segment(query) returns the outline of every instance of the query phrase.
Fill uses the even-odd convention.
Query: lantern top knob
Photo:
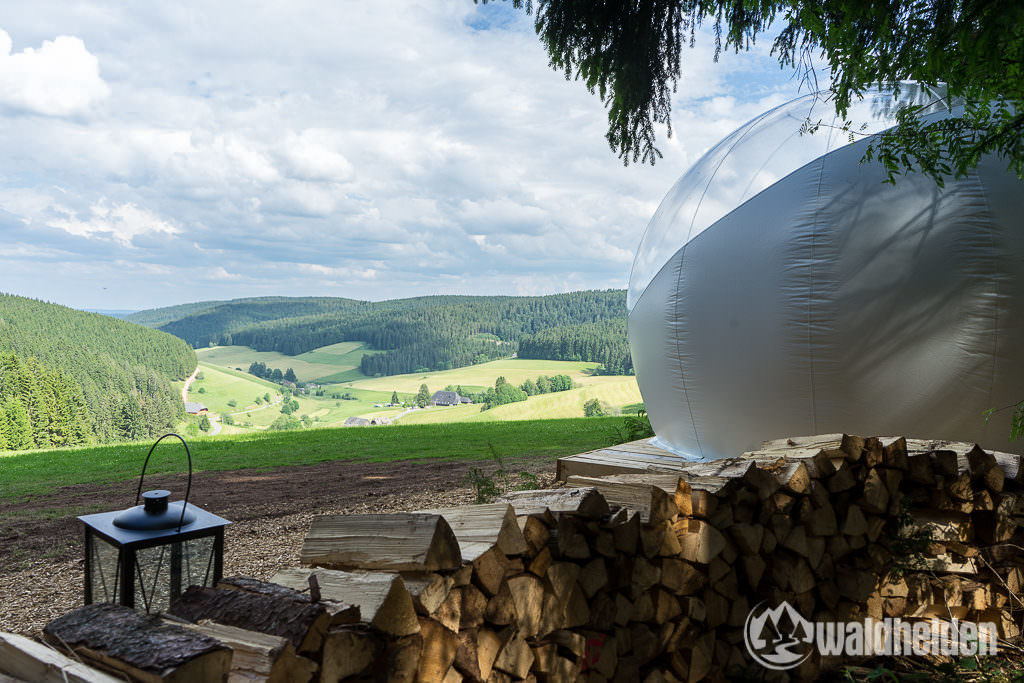
[[[145,512],[152,514],[158,514],[167,509],[170,495],[170,491],[159,489],[145,492],[140,495],[143,499]]]

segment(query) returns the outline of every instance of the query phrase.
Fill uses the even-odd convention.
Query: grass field
[[[332,383],[365,377],[359,370],[361,358],[366,353],[373,353],[360,342],[341,342],[295,356],[289,356],[276,352],[261,352],[242,346],[223,346],[200,349],[196,351],[199,361],[222,368],[247,370],[252,362],[262,362],[271,368],[277,368],[283,371],[292,368],[301,382],[316,381],[322,383]]]
[[[432,392],[443,388],[449,384],[466,388],[492,386],[497,376],[504,376],[510,383],[518,385],[529,379],[535,379],[539,375],[566,374],[579,381],[589,377],[589,372],[597,367],[598,363],[518,359],[506,359],[445,371],[406,374],[346,381],[346,385],[358,388],[386,391],[396,390],[402,393],[415,393],[424,382]]]
[[[507,404],[484,411],[477,405],[461,406],[449,408],[433,408],[409,414],[401,418],[401,424],[430,424],[460,421],[474,422],[548,419],[578,417],[583,415],[584,402],[596,397],[604,404],[615,410],[623,410],[642,400],[634,377],[589,377],[587,385],[564,392],[559,392],[530,397],[526,401]]]
[[[620,417],[579,419],[380,427],[356,429],[316,429],[288,432],[274,432],[189,440],[196,471],[218,471],[311,464],[333,460],[381,462],[435,458],[444,459],[489,459],[491,445],[501,457],[541,456],[555,458],[618,443],[616,428],[623,424]],[[0,501],[10,502],[30,496],[47,493],[64,486],[136,479],[140,466],[152,442],[69,449],[22,452],[0,457]],[[170,446],[156,451],[146,473],[179,473],[182,467],[181,449]]]
[[[314,378],[327,386],[327,393],[348,393],[357,399],[352,401],[300,396],[296,416],[309,415],[317,426],[340,426],[347,417],[394,417],[403,411],[374,407],[390,401],[392,391],[398,391],[402,400],[411,401],[422,384],[426,384],[431,393],[449,385],[460,386],[468,393],[480,392],[493,384],[499,375],[516,385],[540,375],[568,374],[578,387],[570,391],[532,397],[526,401],[483,411],[476,405],[417,411],[401,417],[401,424],[435,424],[459,421],[500,421],[582,417],[584,402],[596,397],[613,412],[624,411],[642,400],[634,377],[592,376],[596,363],[520,359],[505,359],[451,370],[369,378],[360,374],[357,361],[366,350],[361,343],[343,342],[291,357],[236,346],[216,347],[197,351],[205,377],[193,385],[191,399],[201,401],[217,413],[241,411],[268,390],[276,400],[279,386],[258,379],[244,372],[253,360],[267,363],[269,367],[293,368],[302,380]],[[234,415],[238,428],[225,430],[225,434],[252,429],[264,429],[281,414],[278,406]],[[225,404],[230,399],[235,399],[237,406],[233,409]],[[200,387],[205,387],[206,394],[197,394]]]
[[[191,388],[189,399],[202,402],[213,412],[219,414],[231,414],[236,424],[233,428],[227,424],[227,433],[238,433],[247,428],[264,428],[280,416],[280,387],[275,384],[238,371],[219,368],[201,361],[200,366],[202,378],[195,381]],[[327,397],[305,396],[294,396],[300,407],[295,413],[296,418],[306,414],[321,426],[337,426],[348,417],[370,413],[395,414],[400,411],[383,411],[374,404],[390,401],[391,393],[342,387],[332,390],[351,395],[355,400],[340,400]],[[255,397],[263,397],[268,394],[274,403],[269,406],[256,406]],[[227,405],[230,400],[235,400],[236,406]]]

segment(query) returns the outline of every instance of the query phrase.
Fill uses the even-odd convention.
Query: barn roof
[[[208,411],[208,407],[203,404],[198,402],[185,402],[185,409],[186,413],[192,414],[196,414],[202,411]]]

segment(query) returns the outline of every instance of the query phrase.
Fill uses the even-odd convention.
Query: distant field
[[[564,420],[472,423],[339,429],[317,429],[289,432],[265,432],[235,436],[190,439],[196,471],[220,471],[253,468],[263,469],[336,460],[380,462],[423,459],[489,459],[491,446],[504,458],[535,456],[555,458],[617,443],[615,428],[622,425],[621,418],[580,418]],[[44,494],[65,486],[137,479],[139,467],[152,441],[136,443],[71,449],[23,452],[0,457],[0,501],[9,502],[30,496]],[[181,473],[181,448],[169,447],[156,453],[146,473]]]
[[[245,373],[219,368],[202,361],[200,367],[203,379],[198,379],[191,385],[190,400],[201,402],[213,412],[220,414],[231,414],[236,424],[234,428],[227,426],[226,433],[237,433],[247,428],[265,428],[281,415],[280,386]],[[351,395],[355,400],[333,399],[328,396],[294,396],[300,407],[294,414],[297,418],[307,414],[317,426],[336,426],[348,417],[370,413],[395,414],[400,411],[382,411],[373,404],[388,402],[392,393],[363,390],[345,387],[338,387],[327,391]],[[256,406],[255,399],[270,394],[272,405]],[[236,406],[227,405],[229,400],[235,400]]]
[[[432,408],[412,413],[402,418],[399,424],[427,424],[460,421],[482,422],[491,421],[531,420],[576,417],[582,416],[584,403],[594,397],[614,410],[621,410],[642,400],[634,377],[588,377],[588,385],[564,392],[559,392],[531,397],[525,401],[503,405],[484,411],[477,405],[448,408]]]
[[[567,374],[577,381],[588,376],[587,372],[597,367],[598,363],[517,359],[506,359],[445,371],[407,374],[356,380],[345,384],[358,388],[388,391],[396,390],[402,393],[416,393],[420,385],[425,383],[431,391],[441,390],[448,385],[461,385],[465,388],[493,386],[495,379],[499,376],[503,376],[512,384],[521,384],[527,379],[535,379],[539,375]]]
[[[301,382],[316,381],[322,383],[338,382],[366,377],[358,370],[363,354],[372,353],[362,342],[341,342],[295,356],[289,356],[276,352],[261,352],[242,346],[223,346],[200,349],[196,351],[199,360],[208,364],[224,368],[240,368],[245,372],[253,361],[262,362],[271,368],[277,368],[283,371],[292,368]]]
[[[505,421],[581,417],[585,401],[596,397],[615,412],[642,401],[635,379],[631,377],[590,375],[597,363],[518,359],[505,359],[451,370],[371,378],[364,376],[354,365],[366,350],[362,343],[343,342],[292,357],[270,352],[259,352],[240,346],[214,347],[197,351],[206,379],[194,384],[191,399],[203,402],[215,412],[240,412],[268,390],[277,399],[280,387],[245,373],[252,361],[261,361],[274,368],[293,368],[301,381],[313,378],[326,385],[326,393],[348,393],[358,400],[338,400],[325,397],[297,397],[300,407],[295,416],[309,415],[317,426],[341,426],[346,418],[380,416],[394,418],[404,410],[376,408],[375,404],[390,402],[392,391],[398,391],[401,400],[412,402],[421,384],[426,384],[431,393],[449,385],[460,386],[468,393],[479,392],[492,385],[499,375],[517,385],[541,375],[570,375],[577,387],[570,391],[532,397],[526,401],[481,412],[478,405],[416,411],[401,417],[400,424],[433,424],[457,421]],[[233,416],[241,430],[263,429],[280,416],[279,406]],[[238,405],[232,409],[225,404],[232,397]],[[199,387],[206,387],[206,394],[197,394]],[[228,429],[225,434],[240,430]]]

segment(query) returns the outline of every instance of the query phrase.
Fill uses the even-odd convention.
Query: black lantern
[[[79,516],[85,527],[85,604],[96,602],[112,602],[150,612],[164,611],[189,585],[214,586],[222,576],[224,527],[231,522],[187,502],[191,488],[192,466],[191,456],[186,441],[176,434],[166,434],[153,444],[144,463],[134,507],[125,510]],[[157,445],[166,437],[175,437],[184,445],[188,461],[188,482],[184,501],[169,502],[170,492],[165,490],[141,491],[149,459]],[[138,506],[140,496],[144,503]]]

